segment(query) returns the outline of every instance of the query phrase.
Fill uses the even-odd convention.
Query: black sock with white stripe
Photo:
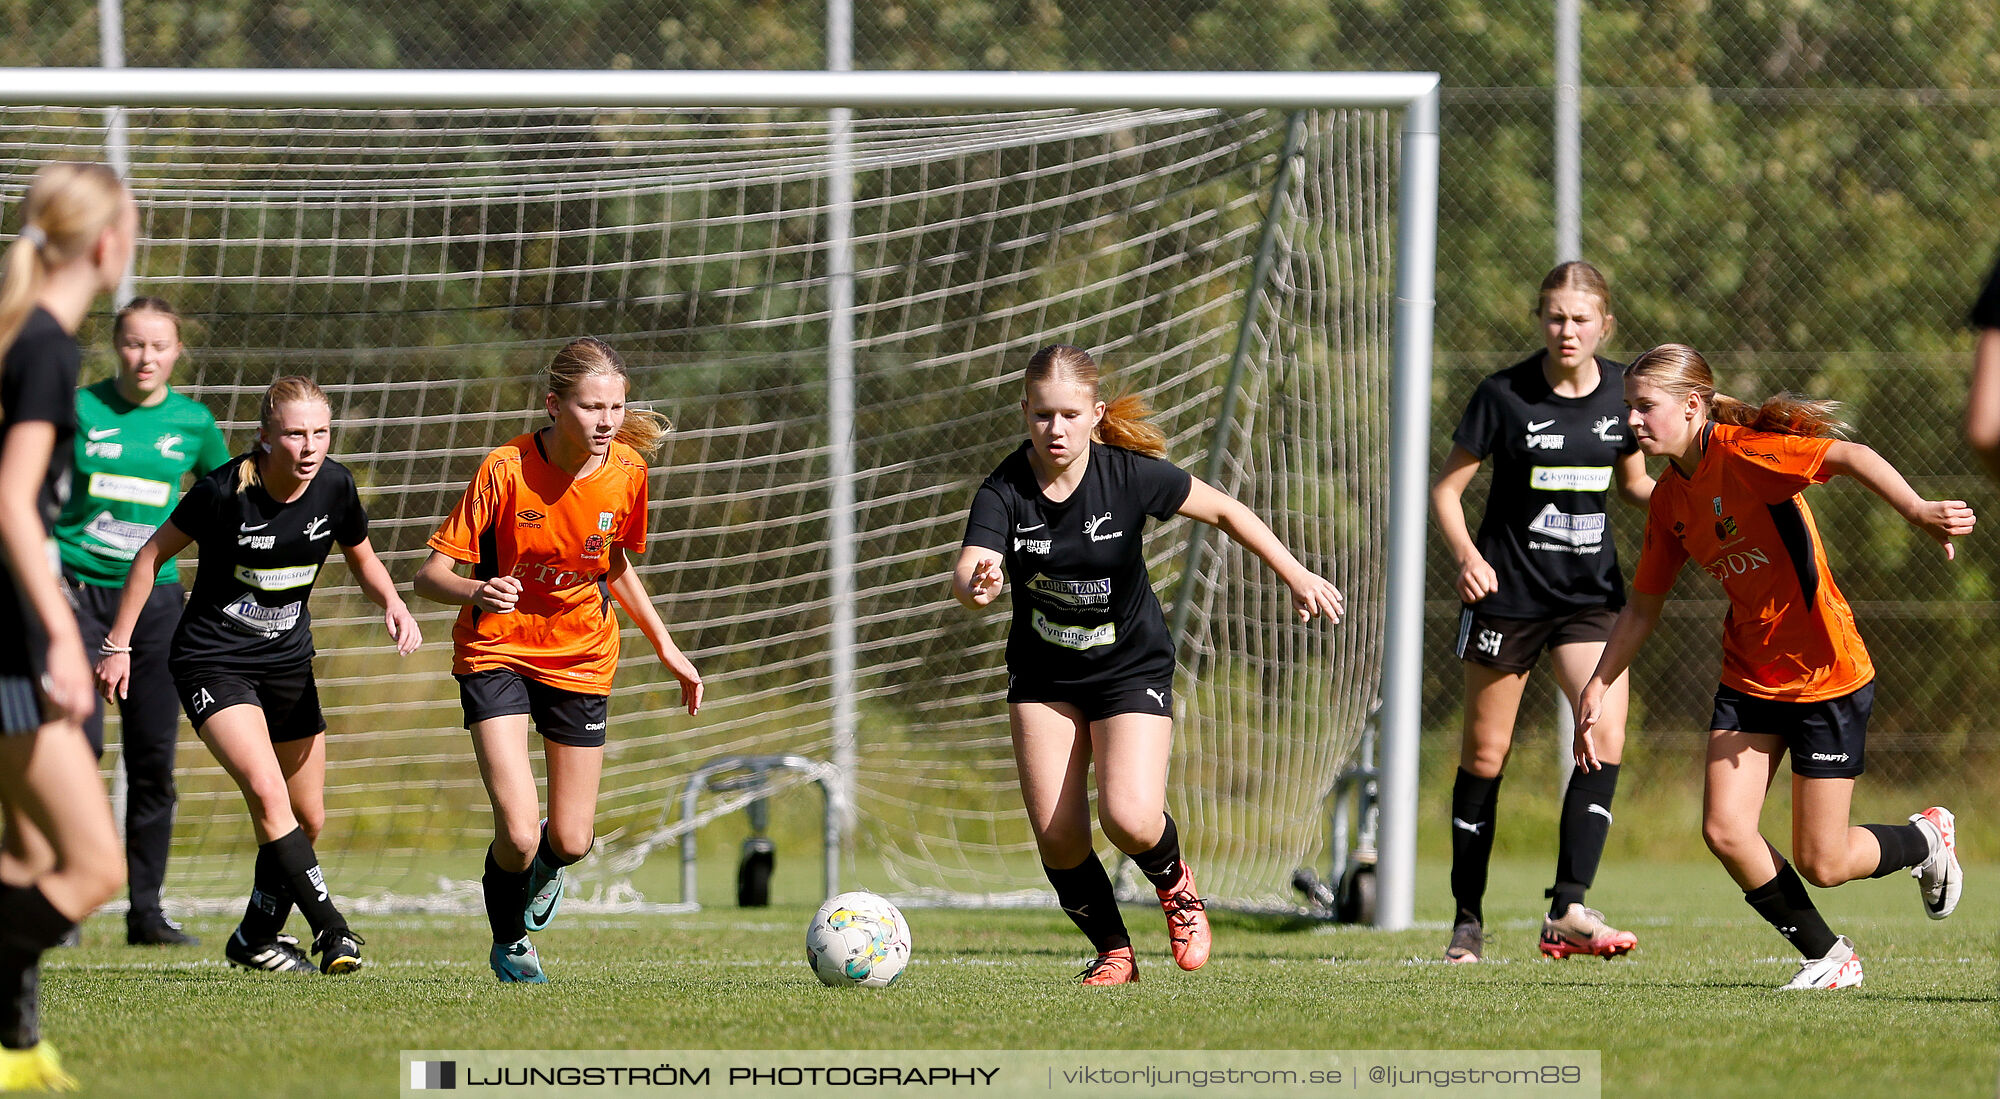
[[[1581,903],[1598,869],[1612,820],[1611,807],[1615,794],[1620,765],[1607,763],[1594,771],[1573,769],[1561,810],[1555,884],[1547,895],[1552,898],[1550,918],[1561,918],[1571,903]]]
[[[1789,863],[1784,863],[1772,880],[1745,893],[1745,900],[1807,959],[1824,958],[1837,943],[1837,937],[1830,929],[1812,901],[1804,883]]]
[[[1452,862],[1450,877],[1452,894],[1461,913],[1483,922],[1482,906],[1494,836],[1498,788],[1504,776],[1479,777],[1461,767],[1457,772],[1452,795]]]
[[[1170,814],[1164,814],[1164,831],[1156,844],[1147,851],[1131,854],[1134,863],[1153,885],[1156,891],[1170,889],[1179,882],[1183,870],[1177,825]]]
[[[1132,945],[1110,880],[1098,856],[1093,851],[1076,867],[1060,869],[1044,864],[1045,873],[1054,888],[1064,912],[1089,939],[1100,954]]]
[[[298,909],[304,914],[316,935],[329,930],[347,930],[347,923],[332,901],[313,847],[302,828],[297,828],[263,846],[270,848]]]

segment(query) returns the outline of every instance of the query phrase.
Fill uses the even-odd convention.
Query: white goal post
[[[380,112],[386,118],[454,112],[827,110],[838,108],[923,114],[962,111],[976,113],[976,122],[950,130],[915,130],[916,138],[931,146],[962,142],[969,151],[955,153],[962,161],[987,155],[974,147],[987,124],[1046,129],[1066,111],[1125,112],[1102,126],[1076,126],[1109,149],[1128,151],[1136,139],[1132,136],[1160,112],[1255,112],[1400,111],[1399,134],[1394,139],[1390,164],[1372,164],[1368,170],[1395,175],[1393,210],[1382,211],[1380,221],[1393,225],[1393,289],[1378,299],[1387,333],[1387,356],[1377,356],[1357,343],[1355,351],[1325,354],[1375,364],[1377,374],[1387,374],[1383,443],[1375,457],[1386,461],[1376,472],[1386,480],[1386,514],[1379,518],[1381,580],[1358,584],[1334,574],[1355,609],[1349,630],[1380,629],[1378,657],[1370,656],[1369,668],[1379,667],[1382,743],[1378,927],[1401,930],[1411,924],[1413,905],[1438,149],[1438,77],[1431,73],[621,72],[539,71],[382,71],[287,70],[0,69],[0,110],[13,112],[4,125],[44,126],[29,119],[34,113],[99,108],[118,110],[264,112],[276,130],[288,112],[310,117],[312,112]],[[806,208],[822,224],[809,247],[824,251],[824,268],[812,274],[812,293],[825,292],[779,318],[773,302],[791,300],[794,288],[781,278],[767,278],[763,308],[743,322],[819,332],[824,325],[826,367],[824,442],[803,449],[827,468],[825,504],[813,506],[826,512],[828,536],[823,550],[827,570],[824,609],[831,622],[825,632],[831,653],[828,751],[849,784],[842,805],[853,807],[857,723],[873,688],[858,683],[857,651],[897,675],[904,666],[857,639],[857,628],[869,627],[874,620],[866,613],[857,616],[857,539],[850,524],[855,513],[858,477],[871,478],[869,499],[895,498],[895,486],[906,486],[911,508],[963,507],[965,493],[949,498],[922,494],[909,479],[911,462],[856,473],[856,354],[887,344],[855,329],[853,287],[870,258],[858,254],[855,216],[876,210],[890,201],[878,194],[855,195],[852,176],[862,163],[888,164],[888,154],[862,147],[843,125],[828,130],[823,152],[799,153],[788,144],[790,131],[763,116],[744,135],[719,139],[713,155],[720,164],[726,152],[730,171],[743,173],[735,185],[738,195],[753,185],[760,148],[770,148],[775,172],[811,177],[812,199]],[[382,441],[409,421],[438,414],[419,394],[419,414],[394,413],[386,395],[371,406],[377,455],[412,482],[429,470],[414,445]],[[1200,379],[1188,382],[1185,389],[1162,388],[1153,397],[1179,403],[1167,411],[1193,419],[1176,435],[1176,460],[1184,458],[1180,443],[1199,449],[1206,443],[1210,426],[1201,424],[1204,416],[1212,419],[1217,387],[1206,362]],[[444,277],[420,264],[410,268],[408,255],[432,244],[442,231],[420,228],[416,214],[392,211],[379,216],[405,219],[407,226],[381,251],[385,261],[400,247],[406,268],[399,274],[370,262],[370,277],[392,281],[400,278],[407,288],[437,285],[441,301]],[[201,241],[180,241],[179,267],[172,268],[159,245],[160,235],[147,231],[156,246],[150,271],[145,254],[136,276],[139,293],[155,292],[154,285],[192,288],[208,277],[200,271]],[[226,397],[240,428],[247,416],[241,412],[246,396],[253,409],[259,378],[254,371],[270,362],[251,365],[214,359],[235,369],[190,381],[199,394]],[[23,141],[8,162],[11,174],[3,198],[11,207],[35,158],[90,155],[81,138]],[[211,214],[201,205],[204,180],[187,174],[172,178],[169,188],[188,212],[181,217],[185,225],[221,225],[227,232],[237,231],[233,214]],[[1243,337],[1238,341],[1238,355],[1252,344],[1252,330],[1262,328],[1257,286],[1241,292],[1241,282],[1251,274],[1247,255],[1219,269],[1235,281]],[[1309,453],[1316,446],[1331,453],[1348,424],[1345,395],[1338,388],[1328,390],[1323,403],[1338,403],[1341,409],[1322,408],[1324,446],[1310,442],[1295,448]],[[616,274],[621,292],[644,281],[642,267],[616,270],[594,254],[586,262],[570,265],[559,273],[609,281]],[[301,227],[270,238],[272,252],[290,246],[295,269],[300,255],[331,246]],[[273,300],[283,294],[283,274],[267,263],[265,238],[257,238],[257,292]],[[139,143],[146,141],[146,127],[115,128],[120,133],[131,132],[135,143],[131,161],[142,206],[148,201],[147,160]],[[785,251],[780,242],[753,252],[746,245],[731,254],[737,265],[762,263],[773,269]],[[999,408],[1011,402],[992,376],[981,379],[968,393],[975,402]],[[945,186],[912,202],[927,206],[948,205],[972,192],[970,183]],[[1259,474],[1267,478],[1262,492],[1317,491],[1296,474]],[[520,144],[516,135],[466,146],[467,155],[498,158]],[[722,443],[702,443],[700,469],[724,471],[730,451]],[[662,157],[652,169],[663,176],[700,170],[687,165],[697,154],[680,149],[678,160]],[[674,290],[690,299],[734,301],[730,287],[703,285],[694,290]],[[1160,291],[1149,305],[1186,311],[1208,308],[1183,302],[1184,291]],[[906,332],[929,336],[944,326],[934,318],[913,315],[906,321]],[[747,508],[755,496],[747,492],[731,495],[705,487],[695,494]],[[950,293],[913,291],[898,304],[911,315],[916,303],[950,298]],[[356,168],[350,176],[356,203],[367,203],[371,176]],[[1008,356],[1021,357],[1015,352],[1029,321],[1009,329],[1010,335],[985,350],[1004,347]],[[982,439],[985,465],[959,471],[975,483],[1001,452]],[[466,452],[504,440],[509,425],[523,421],[496,419],[499,424]],[[235,140],[209,137],[206,129],[182,141],[182,149],[220,145]],[[427,620],[427,646],[448,645],[443,619]],[[990,705],[989,720],[999,720],[990,676],[975,691]],[[729,232],[720,220],[693,218],[703,228],[703,240]],[[929,180],[931,169],[900,164],[880,168],[885,178],[892,172],[908,172]],[[601,126],[590,135],[590,151],[618,140]],[[913,632],[902,642],[933,646],[944,635]],[[967,836],[986,837],[990,822],[962,821]],[[399,514],[412,530],[432,516],[421,510]],[[1305,224],[1288,231],[1297,236],[1334,232],[1332,228]],[[1274,749],[1260,746],[1252,769],[1269,767]],[[1218,808],[1209,827],[1224,829],[1234,808]],[[498,270],[482,248],[483,280],[504,277],[490,272]],[[315,177],[320,187],[340,185],[339,171]],[[1116,331],[1115,318],[1091,317],[1099,331]],[[948,223],[924,223],[923,232],[949,235]],[[1177,201],[1206,184],[1193,178],[1178,193]],[[1097,176],[1075,180],[1109,192],[1115,185],[1097,183]],[[461,407],[465,400],[462,393],[452,414],[471,417],[476,410]],[[273,144],[301,145],[300,129]],[[886,247],[891,230],[877,229],[878,239],[871,247]],[[1047,223],[1064,215],[1061,207],[1037,215]],[[488,195],[480,215],[483,220],[499,206]],[[745,523],[771,525],[778,520],[762,513]],[[246,156],[260,155],[254,140],[242,144]],[[1359,729],[1346,730],[1343,742],[1350,750]],[[356,683],[387,682],[388,677],[357,677]],[[1032,279],[1034,271],[1009,275],[1016,282]],[[1315,777],[1316,792],[1323,796],[1329,783]],[[625,664],[635,663],[634,646],[627,644]],[[1276,208],[1276,195],[1252,196]],[[518,283],[523,269],[518,265],[506,272]],[[1172,348],[1155,357],[1163,363],[1175,356]],[[1029,169],[1016,170],[1008,179],[1028,178]],[[607,290],[594,290],[594,301],[609,299]],[[1223,430],[1247,433],[1249,428],[1225,424]],[[1309,179],[1299,187],[1320,188],[1322,181]],[[862,565],[881,549],[864,549]],[[1301,511],[1297,523],[1310,524],[1309,511]],[[114,127],[104,127],[97,139],[103,142]],[[710,212],[709,199],[702,198],[702,217]],[[1313,414],[1310,397],[1299,414]],[[1324,817],[1299,826],[1317,829]],[[1153,161],[1135,160],[1135,173]],[[712,479],[727,479],[727,472],[710,472]],[[550,272],[561,266],[557,260],[547,260]],[[480,234],[489,233],[487,221],[480,220]],[[1165,245],[1149,245],[1148,258]],[[526,170],[517,174],[539,187]],[[1265,608],[1275,618],[1283,606]],[[369,383],[385,393],[395,387]],[[342,416],[341,401],[336,401],[336,421]],[[982,650],[990,656],[997,650],[990,643]],[[1172,266],[1170,255],[1155,266]],[[1216,445],[1228,448],[1218,430]],[[336,456],[342,456],[342,443],[336,439]],[[365,334],[367,326],[357,321],[355,328]],[[968,863],[962,854],[945,857]],[[665,713],[671,706],[657,706],[655,713]],[[393,132],[401,122],[383,124]],[[1114,377],[1120,358],[1113,354]],[[198,346],[193,354],[198,361],[203,354]],[[532,380],[511,379],[531,387]],[[768,697],[784,697],[773,688]],[[1316,800],[1309,812],[1320,813]],[[1022,305],[1021,316],[1034,311]],[[1377,308],[1364,302],[1363,312]]]

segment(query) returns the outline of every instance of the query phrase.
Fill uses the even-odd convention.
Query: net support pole
[[[1555,263],[1581,259],[1580,226],[1581,181],[1580,115],[1580,0],[1555,0],[1554,193],[1555,217]]]
[[[1406,930],[1413,924],[1419,760],[1425,560],[1439,148],[1439,95],[1435,87],[1405,109],[1402,136],[1392,360],[1390,489],[1382,711],[1382,755],[1375,927],[1385,930]]]
[[[101,67],[108,70],[123,69],[125,64],[122,12],[122,0],[98,0]],[[106,109],[106,155],[109,166],[124,180],[130,173],[129,136],[124,106],[114,105]],[[135,296],[134,258],[128,261],[119,283],[115,304],[121,307]]]
[[[836,772],[836,823],[843,835],[850,834],[854,823],[854,789],[857,764],[856,597],[854,406],[854,259],[853,246],[852,109],[837,106],[829,111],[828,246],[828,436],[831,488],[829,521],[831,722],[831,760]],[[846,72],[852,68],[852,0],[827,0],[827,59],[829,71]]]
[[[1234,347],[1202,476],[1211,486],[1220,482],[1239,397],[1241,377],[1256,329],[1256,317],[1274,260],[1276,229],[1302,138],[1303,112],[1293,111],[1288,116],[1284,142],[1276,169]],[[1169,635],[1184,645],[1209,526],[1203,523],[1192,523],[1184,553],[1182,575]]]

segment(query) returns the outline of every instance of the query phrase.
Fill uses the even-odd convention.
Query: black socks
[[[290,898],[306,917],[316,935],[331,929],[346,930],[346,921],[333,903],[313,847],[302,828],[296,828],[291,832],[259,847],[259,866],[268,850],[275,869],[274,876],[290,889]]]
[[[1745,893],[1746,902],[1807,958],[1821,958],[1831,951],[1837,940],[1814,905],[1802,880],[1789,863],[1784,863],[1772,880]]]
[[[1093,851],[1076,867],[1060,869],[1044,864],[1045,873],[1055,890],[1064,912],[1089,939],[1100,954],[1131,945],[1110,880],[1101,862]]]
[[[1880,847],[1880,864],[1868,877],[1880,878],[1923,863],[1931,856],[1929,834],[1912,821],[1903,825],[1887,825],[1869,824],[1860,826],[1875,835]]]
[[[1181,854],[1177,826],[1170,814],[1165,814],[1164,830],[1159,841],[1147,851],[1130,855],[1134,863],[1153,885],[1156,891],[1170,890],[1182,877]]]
[[[1460,767],[1455,780],[1452,797],[1452,865],[1450,874],[1451,890],[1460,912],[1475,919],[1482,919],[1482,905],[1492,850],[1497,793],[1502,777],[1481,778]]]
[[[25,1050],[39,1043],[38,1008],[38,966],[41,953],[56,944],[77,925],[53,907],[37,886],[0,886],[0,1047]]]
[[[509,871],[500,867],[489,844],[485,861],[482,882],[485,906],[494,943],[498,945],[512,944],[526,936],[525,915],[529,870]]]
[[[1553,919],[1562,917],[1571,903],[1581,903],[1598,870],[1612,818],[1611,806],[1616,790],[1619,765],[1606,763],[1596,771],[1573,770],[1561,810],[1559,843],[1554,887],[1546,894],[1553,899],[1549,914]]]
[[[286,875],[277,857],[274,842],[260,845],[255,861],[253,886],[240,927],[245,941],[254,947],[272,942],[285,925],[293,908],[291,889]]]

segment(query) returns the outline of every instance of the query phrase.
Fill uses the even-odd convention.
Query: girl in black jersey
[[[1144,519],[1183,515],[1223,529],[1272,567],[1290,587],[1300,620],[1323,614],[1338,622],[1344,599],[1332,584],[1304,568],[1247,507],[1164,460],[1164,437],[1135,395],[1106,404],[1098,398],[1098,368],[1086,352],[1066,344],[1038,350],[1027,365],[1024,410],[1029,438],[977,490],[953,578],[953,595],[967,608],[985,607],[1001,592],[1006,568],[1017,580],[1008,648],[1010,723],[1023,796],[1044,869],[1064,910],[1099,951],[1082,975],[1083,984],[1106,985],[1136,981],[1135,956],[1108,877],[1091,844],[1086,778],[1095,758],[1099,816],[1105,835],[1152,880],[1166,916],[1173,959],[1186,971],[1202,966],[1210,951],[1209,923],[1164,800],[1172,722],[1173,642],[1148,577],[1142,551]]]
[[[1483,380],[1468,404],[1431,495],[1439,525],[1459,567],[1455,588],[1464,602],[1456,646],[1466,674],[1460,765],[1452,794],[1452,889],[1458,912],[1445,960],[1477,963],[1484,953],[1482,904],[1493,837],[1497,794],[1527,676],[1545,648],[1564,696],[1574,698],[1595,667],[1625,594],[1605,511],[1614,477],[1622,500],[1643,508],[1654,485],[1625,420],[1621,365],[1595,355],[1614,324],[1604,277],[1587,262],[1557,265],[1542,281],[1536,314],[1542,323],[1546,350]],[[1607,837],[1623,741],[1628,685],[1622,676],[1606,696],[1600,771],[1573,770],[1563,804],[1555,879],[1539,949],[1555,958],[1577,953],[1612,956],[1632,950],[1637,937],[1607,926],[1601,913],[1582,905]],[[1490,455],[1494,474],[1477,540],[1468,531],[1461,497],[1480,465]]]
[[[117,174],[99,165],[52,164],[37,172],[23,201],[20,235],[6,248],[0,281],[0,499],[0,802],[5,836],[0,841],[0,1091],[76,1088],[51,1047],[39,1037],[38,958],[123,885],[124,867],[108,800],[81,723],[93,712],[89,668],[76,621],[58,581],[52,527],[69,493],[76,423],[74,402],[81,352],[73,334],[97,297],[115,287],[133,253],[138,212]]]
[[[327,456],[331,414],[326,398],[310,379],[285,376],[268,387],[262,402],[259,441],[251,450],[193,484],[169,518],[137,553],[96,673],[107,698],[121,697],[130,677],[129,636],[145,605],[156,569],[195,541],[202,546],[194,585],[173,640],[169,666],[190,722],[243,792],[260,845],[246,915],[225,946],[226,959],[245,968],[275,971],[311,970],[311,965],[282,930],[294,903],[306,914],[323,973],[344,973],[360,967],[360,940],[333,904],[312,844],[324,822],[324,723],[312,671],[309,594],[335,542],[366,596],[386,610],[385,625],[400,654],[408,654],[420,643],[420,632],[367,538],[368,521],[350,471]]]

